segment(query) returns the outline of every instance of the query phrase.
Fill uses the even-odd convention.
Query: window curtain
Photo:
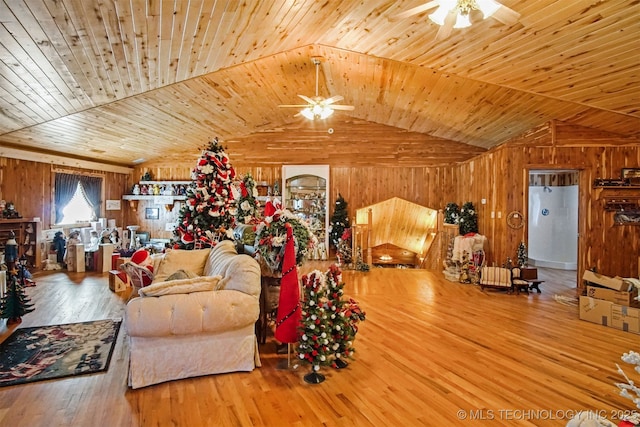
[[[82,184],[82,188],[87,199],[87,200],[93,209],[96,221],[100,216],[101,197],[102,189],[102,178],[93,176],[79,176],[80,183]]]
[[[63,222],[63,210],[73,197],[77,188],[78,184],[80,180],[78,175],[60,173],[56,173],[55,178],[55,223],[57,224]]]

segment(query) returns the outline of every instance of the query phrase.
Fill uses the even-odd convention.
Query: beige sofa
[[[140,290],[141,295],[146,293],[159,296],[142,296],[131,299],[126,305],[125,324],[130,344],[129,387],[137,388],[172,380],[205,375],[238,371],[250,371],[260,364],[254,325],[259,315],[260,267],[254,259],[246,255],[238,255],[231,241],[222,241],[214,249],[184,251],[172,250],[154,259],[155,276],[152,285]],[[199,277],[173,280],[165,280],[179,269],[185,270]]]

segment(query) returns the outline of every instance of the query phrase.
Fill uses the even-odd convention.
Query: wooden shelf
[[[123,195],[122,198],[124,200],[152,200],[152,201],[158,198],[167,198],[171,197],[174,200],[186,200],[186,195]]]
[[[11,231],[15,233],[15,239],[18,244],[18,257],[25,255],[27,258],[27,266],[38,269],[40,268],[42,262],[41,255],[41,223],[33,218],[13,218],[11,219],[0,219],[0,251],[4,253],[4,247]]]

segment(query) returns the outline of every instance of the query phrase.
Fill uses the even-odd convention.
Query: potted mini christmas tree
[[[192,183],[187,190],[185,203],[180,212],[177,227],[173,233],[179,238],[173,246],[180,249],[194,249],[212,247],[219,241],[227,239],[233,240],[232,230],[235,221],[236,209],[232,202],[235,198],[232,182],[235,177],[235,170],[230,164],[228,156],[215,138],[201,154],[196,166],[192,172]]]
[[[331,331],[327,311],[324,305],[326,291],[325,278],[322,272],[316,270],[302,277],[303,288],[304,292],[301,323],[301,333],[297,351],[299,359],[311,363],[312,371],[303,378],[308,383],[316,384],[323,382],[325,378],[319,371],[321,366],[329,363],[328,357],[331,352],[329,347]]]

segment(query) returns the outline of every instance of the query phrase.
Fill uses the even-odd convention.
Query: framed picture
[[[632,185],[640,185],[640,168],[622,168],[621,171],[621,178],[624,180],[628,180],[628,183]]]
[[[631,178],[640,178],[640,168],[622,168],[621,171],[621,177],[622,179]]]
[[[145,219],[148,219],[155,220],[159,219],[159,208],[146,208],[145,211]]]

